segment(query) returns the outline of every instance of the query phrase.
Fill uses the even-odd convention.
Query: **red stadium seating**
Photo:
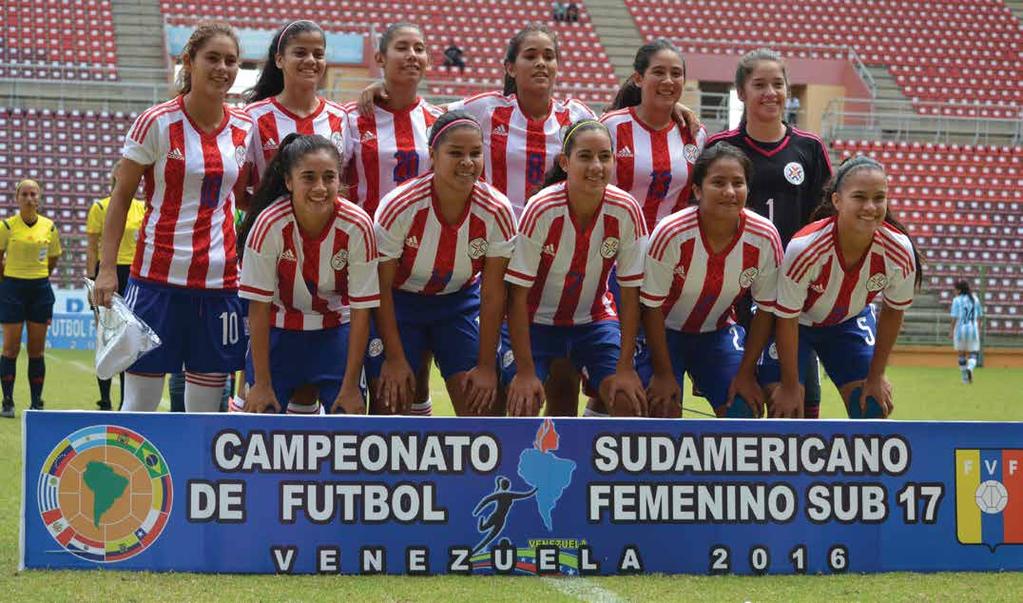
[[[116,80],[116,48],[110,0],[7,0],[4,4],[2,39],[0,43],[0,78]]]
[[[276,29],[292,18],[314,19],[327,30],[366,34],[371,26],[379,33],[390,23],[407,21],[421,25],[431,48],[432,67],[429,75],[434,95],[461,96],[490,90],[501,85],[503,71],[501,63],[507,41],[525,23],[535,21],[545,22],[557,31],[561,44],[560,84],[583,101],[606,102],[617,84],[607,56],[583,6],[578,23],[556,23],[550,20],[552,4],[545,0],[481,0],[465,3],[452,3],[430,0],[415,2],[380,3],[373,0],[358,0],[342,3],[319,0],[303,1],[287,0],[276,5],[270,14],[263,3],[253,0],[195,5],[177,0],[161,0],[162,9],[170,24],[191,25],[203,18],[221,18],[238,27],[258,29]],[[467,64],[465,73],[443,67],[443,49],[453,42],[463,50]]]
[[[136,116],[132,114],[0,108],[0,156],[10,160],[0,163],[0,214],[7,216],[17,211],[14,193],[15,183],[24,178],[33,178],[39,181],[43,189],[41,212],[54,220],[60,230],[65,252],[55,281],[65,285],[78,284],[76,280],[85,272],[85,224],[88,210],[92,202],[109,194],[109,174],[112,164],[119,156],[124,134]]]
[[[750,46],[735,46],[736,42],[768,45],[793,44],[835,47],[798,52],[804,56],[842,56],[841,47],[853,47],[866,64],[887,66],[907,97],[917,101],[939,101],[943,103],[980,103],[992,105],[989,117],[1017,117],[1020,111],[1004,105],[1023,105],[1023,64],[1019,61],[1023,47],[1023,28],[1004,3],[998,0],[930,0],[922,3],[909,0],[805,0],[761,2],[750,0],[625,0],[641,33],[647,37],[661,36],[677,39],[708,41],[684,43],[685,51],[716,54],[745,52]],[[955,108],[923,108],[919,110],[955,114]]]
[[[976,283],[983,277],[989,333],[1023,335],[1023,203],[1019,202],[1018,191],[1023,189],[1023,148],[956,145],[835,140],[831,147],[844,155],[863,153],[873,156],[885,165],[889,175],[889,195],[891,207],[910,232],[927,261],[927,285],[946,303],[950,303],[954,281],[964,277]]]

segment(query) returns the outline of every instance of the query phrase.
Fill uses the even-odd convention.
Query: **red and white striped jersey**
[[[307,331],[336,327],[349,321],[349,308],[370,308],[379,306],[380,300],[377,267],[378,260],[372,222],[362,210],[349,201],[340,198],[335,201],[335,216],[318,237],[310,238],[302,235],[289,197],[283,197],[266,208],[255,221],[246,242],[239,295],[243,298],[271,303],[271,325],[282,329]]]
[[[514,246],[515,224],[510,204],[505,196],[484,181],[477,182],[462,215],[457,223],[449,224],[443,220],[433,186],[434,175],[431,171],[394,190],[382,200],[376,214],[375,225],[380,254],[385,259],[399,260],[392,287],[404,291],[431,295],[452,293],[464,289],[477,281],[486,257],[510,257]]]
[[[912,245],[908,237],[886,223],[875,232],[871,246],[858,263],[846,267],[840,255],[835,216],[811,223],[795,234],[787,247],[778,281],[778,295],[774,313],[781,318],[799,317],[800,324],[811,326],[832,326],[856,316],[880,293],[888,306],[898,310],[906,310],[912,304],[916,268]]]
[[[242,111],[224,105],[224,119],[215,132],[202,133],[185,111],[183,97],[180,96],[141,113],[127,134],[122,153],[125,158],[147,167],[145,174],[146,211],[138,237],[135,257],[131,271],[133,277],[158,283],[197,289],[237,289],[238,283],[234,214],[235,204],[233,189],[245,165],[249,144],[255,125],[251,117]]]
[[[615,169],[612,183],[630,193],[641,204],[648,231],[652,231],[655,225],[666,216],[685,207],[689,198],[692,168],[703,149],[707,138],[706,130],[702,126],[695,137],[689,131],[674,124],[657,131],[651,129],[638,118],[634,106],[605,114],[600,120],[609,128],[615,157]]]
[[[376,105],[372,117],[363,117],[354,105],[345,105],[349,112],[349,142],[347,179],[350,197],[370,215],[374,215],[381,199],[402,183],[417,177],[430,169],[428,139],[429,129],[444,111],[420,98],[405,110],[393,112]]]
[[[735,237],[726,248],[717,253],[712,252],[700,225],[698,207],[692,206],[670,215],[660,222],[652,234],[647,254],[641,296],[643,304],[652,308],[663,308],[667,328],[688,333],[712,332],[735,323],[735,302],[749,290],[758,306],[769,309],[775,305],[778,273],[783,254],[780,238],[777,230],[770,221],[748,210],[742,211]]]
[[[601,320],[618,318],[612,295],[608,290],[608,279],[611,267],[617,265],[617,280],[621,287],[639,287],[642,283],[647,234],[639,205],[628,193],[612,185],[607,186],[600,208],[586,227],[577,225],[570,211],[566,181],[546,188],[530,199],[520,221],[514,254],[506,274],[506,281],[530,289],[528,300],[531,322],[545,325],[568,326],[587,324]]]
[[[255,186],[262,178],[267,166],[276,154],[282,139],[292,133],[307,135],[319,134],[331,141],[341,155],[343,165],[347,162],[350,145],[348,138],[348,112],[338,104],[320,97],[319,104],[315,111],[305,117],[300,117],[284,107],[274,96],[248,105],[244,110],[255,120],[257,126],[250,144],[250,160],[254,165],[255,179],[251,184]]]
[[[527,200],[541,189],[545,174],[552,166],[562,146],[561,128],[583,118],[595,119],[594,113],[579,100],[552,101],[548,116],[543,119],[530,119],[521,111],[515,94],[507,96],[495,92],[470,97],[449,105],[449,110],[464,110],[475,116],[482,126],[484,143],[484,178],[509,198],[517,217],[521,216]]]

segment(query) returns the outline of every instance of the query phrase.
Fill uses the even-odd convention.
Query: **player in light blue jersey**
[[[972,384],[980,347],[980,330],[979,321],[983,314],[982,308],[978,297],[971,290],[968,282],[962,280],[954,284],[958,294],[953,298],[950,313],[952,319],[951,334],[954,347],[958,355],[958,361],[964,384]]]

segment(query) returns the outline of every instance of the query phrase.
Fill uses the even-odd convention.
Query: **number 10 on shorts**
[[[238,316],[237,312],[223,312],[219,315],[222,325],[222,345],[226,346],[238,343],[240,337]]]

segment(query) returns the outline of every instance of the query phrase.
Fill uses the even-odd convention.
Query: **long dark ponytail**
[[[847,159],[838,167],[833,176],[824,187],[822,201],[813,213],[812,219],[817,220],[826,218],[837,214],[837,209],[833,202],[833,194],[839,191],[843,183],[850,173],[860,170],[875,170],[887,174],[882,164],[871,157],[864,155],[857,155]],[[895,216],[889,205],[883,220],[908,238],[912,247],[915,266],[915,285],[919,288],[923,279],[923,258],[907,229]]]
[[[674,52],[682,59],[683,69],[683,76],[685,75],[686,65],[684,57],[678,47],[665,38],[658,38],[645,44],[638,49],[633,62],[634,73],[629,76],[622,85],[607,110],[615,110],[640,105],[642,98],[641,88],[635,81],[635,76],[644,74],[649,67],[653,56],[664,49]]]
[[[257,102],[280,94],[284,88],[284,73],[276,64],[276,57],[283,54],[291,40],[302,33],[316,32],[326,41],[326,37],[320,26],[310,20],[297,20],[286,25],[274,35],[270,43],[266,59],[257,81],[253,87],[246,91],[245,98],[247,103]]]
[[[239,260],[243,256],[247,238],[256,220],[263,211],[277,200],[289,194],[286,184],[286,177],[297,163],[308,154],[326,149],[335,159],[340,170],[341,157],[336,147],[326,138],[320,135],[302,135],[292,132],[282,140],[277,153],[268,165],[258,188],[250,201],[249,208],[241,225],[238,229],[237,240],[237,249]]]
[[[610,138],[610,133],[604,124],[594,119],[585,118],[575,122],[563,129],[562,148],[561,153],[570,157],[576,138],[580,133],[591,130],[598,130],[602,131]],[[567,173],[562,169],[558,160],[555,160],[552,167],[545,175],[543,183],[540,187],[544,188],[563,181],[567,180]]]

